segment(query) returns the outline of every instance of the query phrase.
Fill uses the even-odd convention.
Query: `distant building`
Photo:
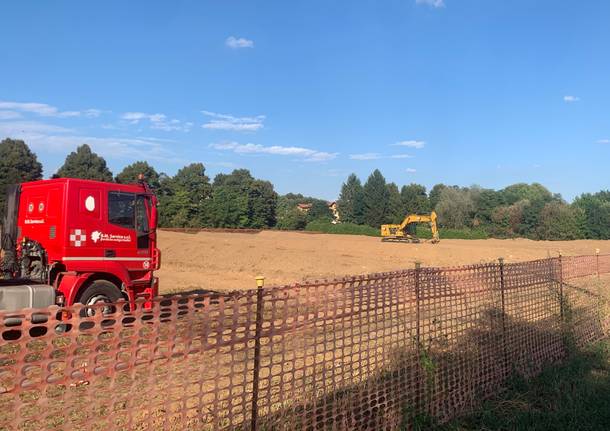
[[[328,206],[331,211],[333,216],[333,220],[332,222],[333,224],[337,224],[341,222],[340,219],[340,215],[338,210],[338,206],[335,200],[334,202],[329,202]]]
[[[340,223],[340,216],[338,211],[338,207],[336,201],[331,202],[327,202],[328,207],[332,214],[333,219],[332,222],[334,224]],[[312,203],[297,203],[297,209],[302,212],[306,214],[309,212],[312,207]]]
[[[311,208],[312,208],[312,204],[308,203],[301,203],[297,204],[297,209],[301,211],[301,212],[308,213]]]

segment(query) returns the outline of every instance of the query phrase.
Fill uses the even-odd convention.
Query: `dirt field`
[[[402,269],[413,267],[414,261],[421,261],[424,266],[452,266],[493,261],[502,255],[509,262],[546,258],[550,254],[556,256],[559,250],[565,255],[593,254],[597,248],[603,253],[610,253],[610,241],[589,241],[547,242],[521,239],[511,240],[443,240],[437,245],[426,243],[418,244],[382,243],[379,238],[344,235],[329,235],[266,231],[258,233],[230,233],[200,232],[195,234],[160,231],[159,242],[162,253],[162,268],[159,272],[161,293],[167,293],[200,289],[221,291],[255,288],[255,276],[260,275],[266,276],[266,285],[286,284],[307,280]]]

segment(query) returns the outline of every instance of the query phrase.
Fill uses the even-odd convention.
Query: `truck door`
[[[98,242],[104,247],[105,257],[109,260],[120,261],[130,271],[148,271],[150,267],[151,251],[150,226],[147,202],[149,198],[143,195],[127,192],[109,191],[108,196],[108,222],[112,229],[109,233],[103,232],[98,233],[99,238]]]

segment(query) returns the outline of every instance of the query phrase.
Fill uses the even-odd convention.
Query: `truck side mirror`
[[[157,222],[158,218],[157,209],[157,199],[154,195],[149,203],[151,203],[150,214],[150,225],[151,231],[155,231],[157,228]]]

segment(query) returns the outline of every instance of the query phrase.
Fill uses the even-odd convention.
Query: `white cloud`
[[[430,6],[434,8],[441,8],[445,7],[444,0],[416,0],[416,4],[421,4]]]
[[[363,161],[370,160],[377,160],[382,158],[382,156],[378,153],[364,153],[360,154],[353,154],[349,155],[349,158],[353,160],[359,160]]]
[[[254,144],[250,143],[246,144],[240,144],[236,142],[227,142],[223,143],[211,144],[210,147],[222,151],[231,151],[238,154],[263,154],[287,156],[292,156],[301,158],[306,161],[319,162],[335,159],[338,153],[331,153],[319,151],[301,147],[287,146],[264,146],[260,144]]]
[[[253,117],[237,117],[227,114],[221,114],[209,111],[200,111],[206,116],[210,117],[210,120],[201,126],[206,129],[219,130],[242,131],[257,131],[264,127],[265,115],[260,115]]]
[[[233,49],[248,48],[253,48],[255,43],[251,40],[244,38],[239,38],[232,36],[231,36],[226,39],[225,44],[229,47]]]
[[[408,173],[416,173],[417,171],[416,169],[412,168],[407,168],[406,171]]]
[[[406,141],[401,141],[391,145],[396,146],[401,146],[418,149],[425,148],[423,147],[427,144],[423,141],[415,140],[404,140]]]
[[[124,113],[121,117],[122,119],[131,122],[132,124],[136,124],[138,123],[142,120],[150,118],[149,114],[147,114],[140,112],[126,112],[128,113]]]
[[[600,139],[596,141],[596,143],[601,144],[610,144],[610,139]]]
[[[125,120],[131,124],[138,124],[142,121],[149,121],[151,130],[152,129],[167,131],[180,131],[187,132],[191,130],[193,123],[191,122],[185,122],[175,119],[169,119],[165,114],[159,113],[151,114],[140,112],[128,112],[121,115],[121,119]]]
[[[84,111],[83,110],[83,115],[88,118],[95,118],[99,117],[102,113],[102,111],[98,109],[88,109]]]
[[[566,103],[570,103],[577,102],[581,99],[579,97],[571,95],[567,95],[563,97],[563,99]]]
[[[42,103],[28,102],[26,103],[10,101],[0,101],[0,110],[10,110],[39,115],[45,117],[56,117],[60,118],[86,116],[90,117],[93,116],[99,116],[102,111],[95,109],[90,109],[83,111],[60,111],[57,107]]]
[[[140,160],[144,153],[147,159],[164,161],[176,163],[186,163],[188,160],[178,158],[173,151],[168,149],[173,141],[157,140],[152,138],[98,137],[82,135],[73,129],[35,121],[15,121],[13,122],[0,122],[0,137],[9,137],[23,140],[36,152],[51,154],[66,154],[80,145],[87,143],[97,152],[105,158]]]
[[[6,137],[19,138],[23,136],[42,135],[58,133],[69,133],[74,131],[67,128],[34,121],[15,121],[13,122],[0,122],[0,136]]]
[[[363,153],[359,154],[352,154],[348,157],[353,160],[367,161],[368,160],[391,159],[403,159],[412,158],[413,156],[406,154],[383,155],[379,153]]]
[[[8,111],[0,111],[0,120],[9,120],[21,118],[23,116],[18,112],[14,111],[10,111],[6,110]]]

